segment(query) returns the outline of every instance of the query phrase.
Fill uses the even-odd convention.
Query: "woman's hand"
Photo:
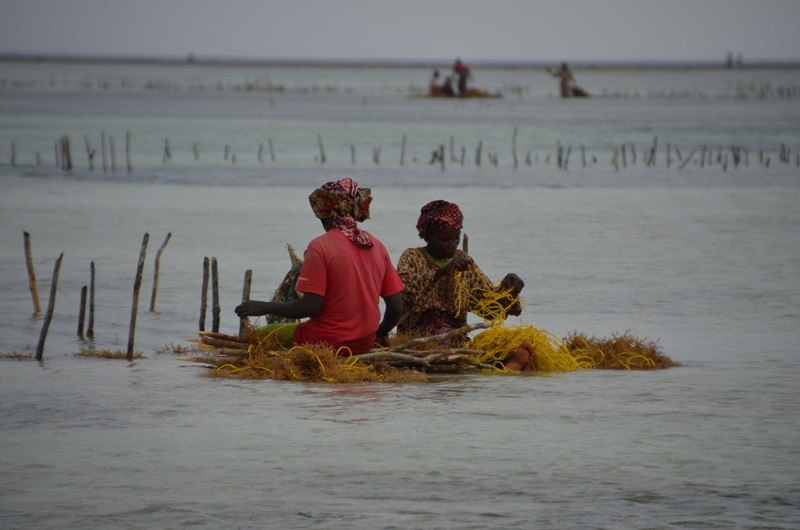
[[[458,255],[448,263],[438,268],[433,279],[437,280],[448,273],[453,270],[458,270],[463,271],[469,268],[474,262],[469,256],[463,255]]]
[[[523,289],[525,284],[521,278],[517,274],[513,273],[509,273],[504,278],[501,283],[501,287],[506,290],[510,290],[513,295],[519,295]]]
[[[266,302],[253,300],[249,300],[244,302],[235,308],[235,312],[239,318],[243,318],[255,316],[261,316],[268,313],[268,307]]]

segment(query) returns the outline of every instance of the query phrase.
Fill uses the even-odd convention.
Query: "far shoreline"
[[[322,59],[266,58],[261,59],[200,57],[189,55],[185,57],[97,56],[43,54],[24,54],[0,53],[0,62],[12,63],[115,64],[166,65],[266,68],[264,67],[362,68],[394,68],[401,69],[434,68],[445,69],[451,66],[451,61],[436,60],[364,59]],[[697,70],[800,69],[800,60],[757,60],[730,65],[722,61],[600,61],[574,60],[569,62],[571,69],[593,70]],[[552,68],[561,61],[511,61],[485,60],[469,62],[472,68],[516,70],[532,70]]]

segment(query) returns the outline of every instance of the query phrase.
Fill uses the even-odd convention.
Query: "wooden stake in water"
[[[403,134],[401,146],[400,161],[400,166],[404,166],[404,159],[406,147],[406,134]]]
[[[146,250],[149,238],[149,234],[145,233],[143,238],[134,285],[128,342],[127,347],[127,354],[126,358],[128,362],[132,362],[133,358],[134,344],[134,336],[138,305],[138,301],[146,253]]]
[[[324,150],[324,146],[320,134],[317,134],[318,146],[319,146],[320,154],[320,161],[323,165],[326,161],[326,159]]]
[[[512,140],[512,152],[513,164],[514,168],[518,167],[518,160],[516,148],[518,129],[516,126],[513,131]]]
[[[171,232],[169,232],[166,237],[162,244],[158,250],[155,257],[154,273],[151,298],[149,310],[151,312],[155,311],[158,283],[158,279],[160,260],[161,254],[163,253],[164,249],[171,237]]]
[[[55,263],[51,285],[48,307],[40,334],[39,340],[36,351],[35,358],[38,362],[42,360],[44,346],[47,333],[53,314],[59,273],[63,255],[63,251],[57,259]]]
[[[84,285],[81,289],[80,305],[77,332],[78,337],[83,338],[84,336],[84,324],[86,309],[87,299],[87,295],[88,287]]]
[[[209,279],[209,258],[204,256],[203,265],[202,287],[201,292],[201,310],[199,322],[199,331],[205,331],[205,322],[207,307],[207,295]]]
[[[108,140],[110,157],[111,165],[111,170],[116,173],[117,168],[116,159],[116,155],[115,144],[113,135],[109,135]]]
[[[61,137],[62,169],[67,170],[72,170],[73,166],[71,153],[70,142],[69,137],[65,135]]]
[[[212,332],[219,332],[220,316],[219,293],[218,270],[218,263],[216,257],[211,257],[211,264],[212,286]]]
[[[170,160],[172,159],[169,138],[165,138],[164,152],[163,157],[163,163],[165,163]]]
[[[86,150],[89,167],[89,170],[93,170],[93,160],[95,155],[95,151],[91,147],[90,140],[88,135],[84,134],[83,137]]]
[[[90,265],[90,277],[89,300],[89,310],[87,328],[86,333],[89,338],[94,338],[94,314],[95,292],[95,265],[93,260]]]
[[[245,271],[243,286],[242,303],[249,301],[250,297],[252,278],[252,271],[253,270],[249,269]],[[242,337],[244,333],[248,319],[247,317],[240,318],[239,336]]]
[[[29,287],[32,296],[34,309],[34,314],[36,315],[40,313],[40,304],[33,263],[31,251],[30,234],[26,231],[24,231],[24,246],[26,262],[29,280]]]

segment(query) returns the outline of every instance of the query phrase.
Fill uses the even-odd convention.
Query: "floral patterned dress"
[[[402,294],[403,306],[403,314],[397,327],[398,333],[419,336],[428,336],[442,333],[465,326],[467,322],[467,312],[474,310],[482,292],[496,288],[476,264],[461,273],[457,282],[454,274],[448,274],[434,280],[437,269],[451,260],[437,260],[432,257],[422,248],[410,248],[405,250],[398,261],[397,270],[405,286]],[[456,346],[463,344],[463,340],[456,339],[451,345]],[[456,256],[464,256],[463,252],[459,250]]]

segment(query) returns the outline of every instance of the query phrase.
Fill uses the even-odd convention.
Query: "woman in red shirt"
[[[385,345],[389,333],[396,325],[402,313],[401,295],[403,284],[383,244],[373,236],[357,226],[357,222],[368,219],[371,200],[370,188],[359,188],[357,182],[349,178],[329,182],[313,192],[309,197],[312,209],[322,223],[325,233],[311,241],[305,252],[304,261],[295,286],[296,291],[303,294],[299,299],[286,302],[247,301],[236,307],[236,314],[241,318],[271,314],[293,319],[309,318],[297,326],[293,335],[293,344],[327,344],[335,348],[347,348],[356,355],[371,350],[377,342]],[[385,303],[385,311],[381,320],[379,304],[381,297]]]

